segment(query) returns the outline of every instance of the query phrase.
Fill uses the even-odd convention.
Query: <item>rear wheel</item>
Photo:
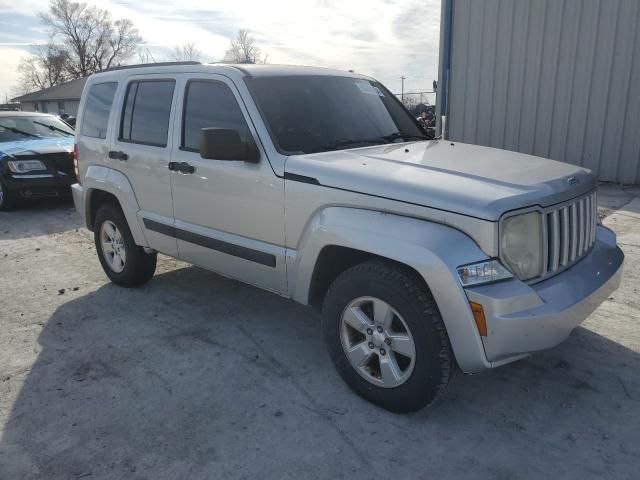
[[[323,334],[331,357],[341,377],[357,393],[366,399],[386,409],[397,412],[409,412],[418,410],[430,404],[445,391],[454,367],[454,361],[446,331],[434,299],[420,278],[412,271],[392,262],[377,260],[356,265],[340,275],[330,287],[323,304]]]
[[[142,247],[136,245],[125,218],[120,209],[110,204],[105,204],[98,209],[94,227],[94,238],[100,262],[105,272],[112,282],[125,287],[133,287],[141,285],[149,281],[154,276],[157,258],[157,253],[146,253]]]

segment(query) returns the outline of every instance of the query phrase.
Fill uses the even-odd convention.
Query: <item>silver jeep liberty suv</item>
[[[391,411],[405,412],[421,409],[443,393],[455,369],[475,374],[561,343],[619,284],[623,257],[612,232],[597,221],[595,177],[586,169],[532,156],[441,140],[431,140],[392,93],[374,79],[357,74],[318,68],[262,65],[205,65],[185,63],[124,67],[90,76],[84,89],[76,133],[75,160],[78,183],[72,186],[76,207],[94,233],[98,257],[108,277],[116,284],[132,288],[153,278],[157,251],[269,290],[321,311],[323,335],[333,362],[345,382],[359,395]]]

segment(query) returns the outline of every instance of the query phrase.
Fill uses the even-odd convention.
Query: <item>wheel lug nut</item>
[[[373,330],[370,328],[369,328],[366,330],[368,335],[372,335],[373,334]]]
[[[380,349],[380,354],[383,355],[387,354],[386,353],[385,349],[383,348]]]
[[[372,348],[373,350],[374,346],[373,342],[369,342],[368,345],[371,350]]]
[[[391,345],[391,339],[387,338],[383,341],[385,341],[385,344],[390,345]]]
[[[380,326],[378,326],[377,329],[378,332],[381,333],[383,332],[383,328]]]

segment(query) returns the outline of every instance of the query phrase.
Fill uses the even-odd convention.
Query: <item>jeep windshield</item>
[[[53,116],[43,115],[36,115],[32,116],[0,116],[0,143],[28,139],[32,139],[50,137],[68,137],[74,135],[74,131],[67,125]]]
[[[251,77],[246,80],[278,151],[287,155],[328,151],[403,141],[424,140],[429,139],[394,95],[377,82],[357,78],[334,76],[290,76],[286,77]]]

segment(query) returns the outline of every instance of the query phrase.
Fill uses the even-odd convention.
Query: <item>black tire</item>
[[[136,245],[123,213],[116,205],[106,204],[98,208],[95,219],[94,230],[94,237],[96,248],[100,262],[106,274],[113,283],[125,287],[135,287],[146,283],[153,277],[156,267],[157,253],[146,253],[142,247]],[[108,221],[112,222],[118,229],[122,236],[126,253],[126,259],[123,270],[119,272],[114,271],[105,259],[100,238],[102,224]]]
[[[12,210],[15,205],[15,200],[13,194],[10,193],[0,178],[0,190],[2,191],[2,195],[0,195],[0,211],[7,211]]]
[[[345,271],[334,281],[326,295],[323,306],[322,326],[324,339],[335,367],[342,378],[354,391],[367,400],[383,408],[394,412],[405,413],[419,410],[431,404],[445,392],[455,367],[455,362],[446,330],[434,298],[421,280],[414,272],[395,263],[382,260],[372,260],[357,265]],[[375,385],[360,375],[350,363],[344,351],[340,337],[340,327],[342,314],[351,301],[361,297],[373,297],[381,299],[393,308],[405,320],[415,345],[415,362],[409,378],[397,387],[387,388]]]

